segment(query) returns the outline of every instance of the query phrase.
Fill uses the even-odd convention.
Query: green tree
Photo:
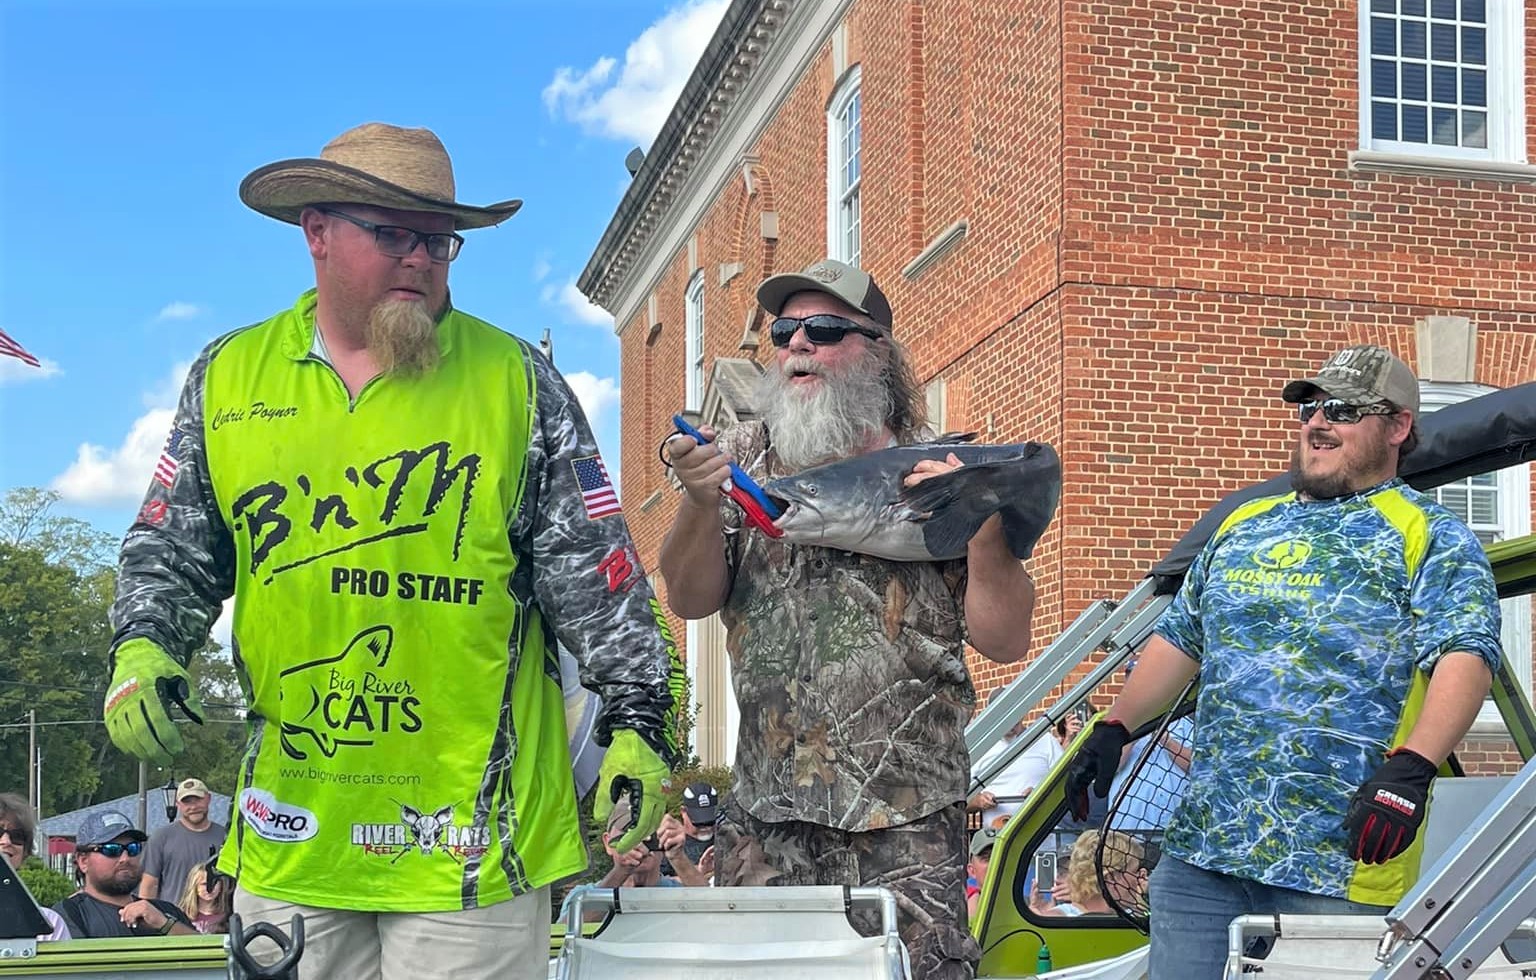
[[[76,891],[75,883],[67,876],[51,869],[34,856],[27,859],[19,870],[19,875],[38,904],[49,908]]]
[[[108,567],[115,563],[118,538],[76,518],[64,517],[51,513],[62,497],[56,492],[32,487],[19,487],[8,491],[0,501],[0,543],[29,547],[41,552],[46,559],[83,573]]]
[[[101,781],[93,750],[105,739],[105,731],[91,721],[99,717],[110,628],[106,617],[111,588],[112,571],[105,569],[83,572],[48,558],[45,552],[31,546],[0,543],[0,726],[0,745],[0,787],[24,789],[26,785],[28,730],[20,726],[34,710],[38,723],[38,744],[44,767],[42,810],[45,814],[74,808],[92,800]]]
[[[35,711],[42,768],[41,811],[45,816],[138,792],[139,764],[113,747],[101,720],[102,704],[109,677],[107,652],[112,633],[107,617],[115,587],[115,538],[81,521],[51,514],[57,493],[20,487],[0,498],[0,789],[24,791],[27,783],[29,713]],[[211,640],[192,657],[189,669],[206,709],[205,725],[183,724],[187,750],[171,768],[150,767],[147,783],[152,787],[194,774],[217,791],[231,793],[244,743],[244,701],[231,657]],[[160,807],[159,794],[151,794],[150,807]]]

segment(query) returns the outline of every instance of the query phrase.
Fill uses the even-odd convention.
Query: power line
[[[68,691],[104,695],[106,688],[89,688],[6,680],[0,680],[0,686],[9,686],[22,687],[41,690]]]
[[[94,725],[105,725],[103,719],[78,719],[72,720],[38,721],[35,727]],[[245,719],[233,718],[217,718],[209,716],[204,719],[204,723],[233,724],[246,724]],[[0,730],[29,728],[32,724],[26,721],[17,723],[0,723]],[[181,725],[190,722],[176,722]]]

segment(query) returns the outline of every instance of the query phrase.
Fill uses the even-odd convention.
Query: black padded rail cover
[[[21,939],[32,939],[50,934],[53,928],[42,915],[37,904],[17,872],[13,871],[4,858],[0,856],[0,940]]]

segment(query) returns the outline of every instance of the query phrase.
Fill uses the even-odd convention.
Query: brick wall
[[[1277,389],[1347,343],[1382,342],[1415,363],[1415,322],[1428,315],[1466,315],[1479,326],[1478,382],[1501,386],[1536,379],[1536,185],[1350,172],[1347,154],[1358,145],[1356,3],[1345,0],[1308,4],[1253,0],[1216,5],[1160,0],[1018,0],[855,0],[846,18],[847,62],[863,73],[863,261],[885,287],[923,379],[945,379],[950,429],[977,429],[987,441],[1046,439],[1062,452],[1066,478],[1059,516],[1029,564],[1039,586],[1035,637],[1038,650],[1095,598],[1122,596],[1209,505],[1226,492],[1284,470],[1296,429]],[[770,356],[766,333],[756,353],[738,349],[760,278],[817,260],[826,251],[827,104],[838,82],[828,42],[751,151],[752,193],[738,176],[694,228],[705,282],[706,348],[711,357]],[[655,289],[662,332],[649,346],[642,315],[622,335],[624,503],[644,561],[651,569],[677,503],[669,490],[645,511],[639,505],[666,482],[654,452],[683,396],[683,295],[690,271],[680,250]],[[965,219],[966,237],[911,282],[900,272],[940,231]],[[985,693],[1018,671],[972,658],[977,691]],[[1482,767],[1508,764],[1497,744],[1478,742],[1466,751]],[[1526,50],[1536,53],[1536,3],[1528,6]],[[777,239],[760,235],[762,213],[777,214]],[[1536,62],[1527,68],[1528,106],[1536,112]],[[736,261],[744,270],[722,286],[718,267]]]

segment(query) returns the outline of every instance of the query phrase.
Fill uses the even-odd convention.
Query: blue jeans
[[[1191,866],[1164,854],[1152,872],[1149,885],[1150,951],[1148,980],[1220,980],[1228,954],[1228,928],[1233,919],[1244,914],[1385,914],[1389,908],[1277,887]]]

